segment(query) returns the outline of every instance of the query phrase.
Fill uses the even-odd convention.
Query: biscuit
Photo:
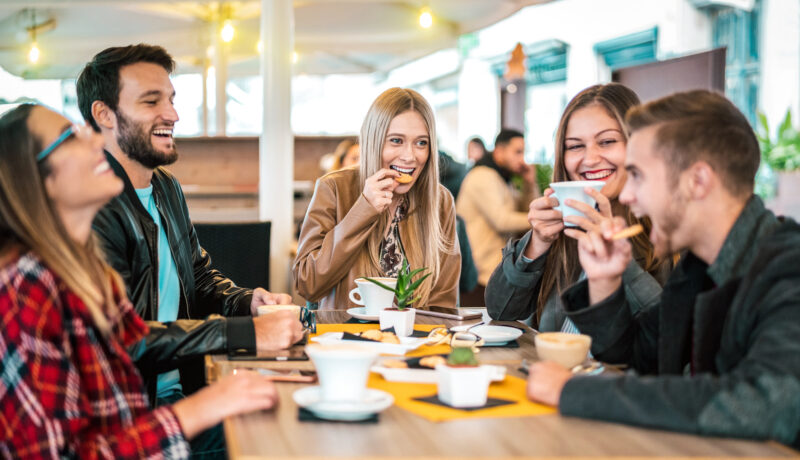
[[[384,367],[389,368],[397,368],[399,369],[408,368],[408,366],[406,362],[401,360],[386,360],[382,363]]]
[[[396,177],[395,180],[401,184],[405,184],[410,183],[413,179],[412,175],[401,173],[400,176]]]
[[[433,356],[427,356],[420,359],[419,364],[421,366],[431,368],[435,368],[437,365],[446,363],[446,359],[441,356],[435,355]]]

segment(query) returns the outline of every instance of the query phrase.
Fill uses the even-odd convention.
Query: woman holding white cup
[[[410,89],[392,88],[382,93],[372,104],[362,125],[359,143],[361,150],[360,169],[347,168],[325,175],[318,181],[301,230],[293,272],[297,291],[310,302],[319,302],[319,309],[340,309],[356,307],[348,295],[359,277],[396,277],[405,257],[412,269],[427,267],[431,275],[418,288],[421,299],[416,307],[429,305],[456,306],[460,267],[460,255],[455,233],[455,209],[452,196],[439,182],[435,121],[432,108],[422,96]]]
[[[636,218],[618,199],[627,175],[624,167],[627,137],[624,116],[629,108],[639,103],[638,95],[622,84],[611,83],[586,88],[572,99],[562,115],[556,136],[553,182],[584,181],[603,181],[604,185],[600,191],[587,186],[582,191],[596,202],[596,207],[574,199],[566,199],[561,204],[550,187],[543,196],[531,202],[528,218],[532,229],[519,240],[509,243],[503,252],[503,261],[495,270],[487,286],[486,301],[489,313],[494,319],[511,320],[527,320],[541,331],[579,332],[567,318],[560,300],[560,293],[583,276],[578,256],[576,239],[585,231],[597,228],[601,222],[616,215],[624,216],[629,225],[640,224],[649,232],[649,220]],[[649,299],[657,299],[661,289],[659,280],[665,280],[671,267],[670,261],[662,261],[655,258],[652,246],[645,232],[631,238],[635,262],[625,271],[626,284],[634,293],[634,308],[644,308]],[[571,207],[580,213],[564,216],[559,208]]]

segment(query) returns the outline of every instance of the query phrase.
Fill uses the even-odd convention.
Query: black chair
[[[194,225],[200,245],[208,252],[211,258],[213,268],[217,269],[239,286],[251,288],[260,287],[269,289],[270,232],[272,222],[239,222],[235,223],[198,223]]]

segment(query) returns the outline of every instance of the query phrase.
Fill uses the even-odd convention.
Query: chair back
[[[269,290],[270,231],[272,222],[233,222],[229,223],[195,223],[194,225],[200,245],[209,253],[213,267],[240,286],[250,288],[262,287]]]

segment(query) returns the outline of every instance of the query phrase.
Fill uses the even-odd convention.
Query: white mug
[[[594,208],[596,204],[596,200],[584,192],[584,188],[589,187],[599,192],[605,186],[605,182],[601,181],[568,181],[560,182],[550,183],[550,187],[556,192],[550,196],[558,199],[559,205],[554,209],[562,212],[562,220],[569,216],[584,216],[583,213],[572,207],[564,204],[565,200],[570,199],[585,203]],[[565,226],[572,227],[576,227],[576,224],[564,221]]]
[[[305,352],[312,360],[316,369],[320,384],[322,400],[327,401],[362,401],[366,391],[366,385],[370,367],[378,356],[378,352],[367,347],[355,345],[323,345],[313,344],[305,347]]]
[[[363,278],[359,278],[354,281],[358,286],[350,291],[349,297],[352,302],[358,305],[364,305],[367,315],[378,315],[380,311],[391,307],[395,296],[394,292],[385,289]],[[397,281],[396,278],[376,277],[374,279],[394,289]],[[360,299],[355,297],[356,293],[360,295]]]

